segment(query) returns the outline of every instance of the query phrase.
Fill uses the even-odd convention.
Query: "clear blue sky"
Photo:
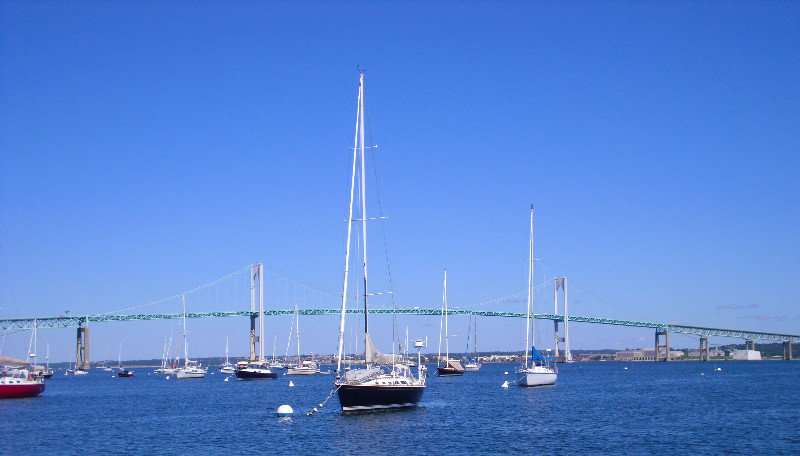
[[[0,316],[98,313],[143,304],[193,288],[254,262],[328,290],[340,291],[352,139],[357,96],[357,64],[366,69],[367,104],[379,170],[397,304],[439,307],[443,269],[447,267],[450,305],[472,305],[525,289],[528,205],[536,204],[537,283],[557,275],[570,277],[570,310],[575,314],[800,333],[800,183],[800,4],[793,2],[116,2],[5,2],[0,9]],[[169,321],[95,325],[91,328],[92,358],[114,357],[121,340],[124,358],[159,357]],[[230,336],[232,355],[246,352],[247,320],[191,320],[190,351],[196,355],[219,355]],[[652,331],[574,325],[574,348],[651,346]],[[246,307],[246,275],[189,299],[190,311]],[[519,321],[480,320],[480,349],[521,349],[524,327]],[[333,352],[337,320],[309,316],[301,321],[303,351]],[[272,307],[335,305],[268,280],[268,301]],[[72,359],[74,330],[41,330],[39,342],[50,341],[53,360]],[[414,317],[399,321],[414,336],[438,337],[439,320]],[[28,334],[8,335],[3,353],[24,358]],[[268,321],[267,340],[276,332],[284,352],[289,318]],[[462,349],[467,319],[452,319],[455,346]],[[552,293],[537,296],[538,311],[552,311]],[[505,302],[482,308],[523,310],[522,302]],[[172,301],[144,311],[178,311],[179,303]],[[695,345],[693,338],[675,336],[673,346]],[[382,250],[379,232],[374,230],[372,251]],[[378,333],[377,342],[388,352],[387,339]],[[537,326],[545,336],[551,324]]]

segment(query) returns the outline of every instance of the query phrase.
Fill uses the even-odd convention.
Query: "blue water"
[[[431,376],[420,407],[414,410],[342,416],[335,395],[315,416],[304,415],[329,395],[333,376],[282,376],[277,380],[253,382],[222,381],[226,376],[218,372],[201,380],[168,380],[139,368],[134,378],[120,379],[98,369],[83,377],[56,375],[48,381],[45,393],[37,398],[0,400],[0,453],[13,454],[145,454],[242,454],[401,454],[466,453],[497,454],[800,454],[800,362],[762,362],[578,363],[561,366],[557,386],[536,388],[500,387],[504,380],[513,380],[513,364],[485,364],[481,371],[450,379]],[[274,413],[280,404],[289,404],[296,410],[293,419],[278,419]]]

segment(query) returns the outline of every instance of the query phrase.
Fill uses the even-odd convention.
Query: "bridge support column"
[[[667,330],[657,329],[655,333],[655,352],[654,357],[655,361],[669,361],[670,354],[669,353],[669,333]],[[664,345],[660,345],[660,338],[663,334],[665,340]],[[661,353],[661,348],[664,348],[664,356],[662,360]]]
[[[571,362],[572,360],[569,343],[569,320],[568,307],[567,284],[567,277],[563,277],[554,280],[554,310],[555,315],[559,315],[558,306],[558,291],[560,287],[564,292],[564,310],[563,337],[559,337],[559,321],[554,319],[555,356],[558,362]],[[559,357],[559,348],[560,342],[564,342],[564,352],[563,357]]]
[[[82,326],[77,328],[76,349],[76,356],[75,369],[84,370],[90,369],[89,346],[89,330],[88,326]]]
[[[746,340],[746,350],[755,350],[754,340]]]
[[[708,337],[701,337],[700,340],[700,349],[699,347],[700,353],[699,360],[702,361],[709,361],[710,356],[709,355],[709,350]]]
[[[783,360],[791,360],[792,356],[792,351],[791,353],[792,348],[791,341],[783,341]]]

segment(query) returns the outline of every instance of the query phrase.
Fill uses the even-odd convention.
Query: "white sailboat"
[[[477,316],[473,316],[471,319],[472,326],[471,324],[472,333],[473,353],[474,359],[469,356],[470,332],[468,331],[467,345],[467,349],[465,353],[466,360],[467,362],[464,366],[465,371],[470,372],[474,372],[479,370],[482,366],[478,359],[477,354]]]
[[[312,375],[320,372],[317,364],[314,361],[301,359],[300,344],[299,317],[299,312],[297,303],[295,303],[295,331],[297,343],[297,364],[288,365],[287,372],[288,375]]]
[[[539,356],[535,348],[530,346],[530,340],[533,339],[533,328],[531,316],[534,307],[533,290],[533,247],[534,213],[533,205],[531,205],[530,222],[529,265],[527,310],[526,323],[526,337],[524,357],[524,364],[516,372],[520,377],[517,383],[520,386],[535,386],[552,385],[556,382],[557,376],[557,366],[554,358],[544,357]],[[531,351],[529,357],[529,346]]]
[[[186,318],[185,299],[185,295],[182,296],[183,308],[183,319],[184,359],[184,366],[176,371],[176,378],[180,379],[195,378],[203,378],[207,372],[197,361],[191,360],[188,357],[188,344],[186,336]]]
[[[229,361],[229,340],[227,336],[226,339],[226,350],[225,363],[224,365],[220,367],[220,372],[230,374],[235,373],[235,366],[232,365]]]
[[[352,165],[349,212],[347,223],[347,234],[344,277],[338,342],[336,390],[343,412],[413,407],[418,404],[426,388],[426,381],[421,372],[415,377],[408,366],[402,363],[402,355],[388,354],[381,354],[374,345],[369,333],[367,299],[370,295],[368,291],[367,268],[367,233],[365,153],[364,114],[364,74],[360,73],[358,103]],[[343,372],[342,367],[345,327],[345,322],[352,236],[353,222],[361,222],[361,276],[363,287],[365,368],[353,369]],[[358,176],[361,218],[353,218],[354,198]],[[421,348],[422,342],[417,340],[416,347]]]
[[[437,359],[437,372],[439,376],[456,376],[463,375],[465,369],[458,360],[450,359],[449,354],[448,304],[447,301],[447,272],[445,269],[444,273],[443,296],[440,321],[439,351]],[[442,363],[441,354],[441,349],[442,331],[444,331],[446,354],[443,365],[439,365]]]

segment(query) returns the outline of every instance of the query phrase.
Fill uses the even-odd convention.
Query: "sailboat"
[[[299,312],[297,303],[295,303],[295,330],[297,342],[297,364],[289,365],[287,368],[287,375],[312,375],[319,372],[318,365],[312,360],[301,360],[300,343],[299,318]]]
[[[118,366],[117,377],[134,377],[134,372],[125,368],[122,367],[121,362],[121,341],[120,344],[118,355]]]
[[[366,191],[364,124],[364,74],[360,73],[356,128],[354,143],[349,211],[347,222],[347,237],[344,278],[338,344],[336,389],[340,403],[343,412],[413,407],[418,404],[426,388],[426,381],[419,369],[415,378],[408,366],[402,363],[402,356],[393,354],[389,355],[381,354],[375,347],[369,334],[368,317],[367,255],[366,223],[367,219],[365,189]],[[343,372],[342,367],[345,327],[345,322],[353,222],[361,221],[361,245],[363,257],[361,264],[363,284],[365,368],[353,369]],[[360,162],[360,217],[357,221],[353,216],[353,208],[357,171]]]
[[[184,350],[184,366],[176,371],[176,378],[180,379],[195,378],[203,378],[206,374],[206,369],[201,366],[197,361],[191,360],[188,357],[188,345],[186,335],[186,318],[185,299],[185,295],[182,296],[183,310],[183,328]]]
[[[531,316],[534,307],[533,290],[533,247],[534,213],[533,205],[531,205],[530,218],[529,270],[528,283],[528,290],[526,325],[526,339],[523,365],[515,372],[521,376],[517,382],[518,386],[535,386],[552,385],[556,382],[557,376],[557,367],[555,358],[539,356],[534,346],[531,346],[530,357],[528,350],[531,338],[533,340],[533,328]]]
[[[99,368],[104,371],[108,371],[108,372],[112,371],[112,369],[106,365],[106,364],[108,357],[108,347],[107,345],[106,350],[104,355],[104,359],[102,365],[97,368]]]
[[[224,365],[220,367],[220,372],[230,374],[235,373],[235,366],[231,365],[229,361],[229,340],[226,336],[226,352],[225,363]]]
[[[42,377],[46,379],[51,378],[54,374],[54,370],[50,368],[49,363],[49,341],[46,345],[46,367],[44,371],[42,371]]]
[[[445,269],[444,274],[443,297],[440,326],[439,353],[437,359],[437,372],[439,376],[457,376],[462,375],[466,371],[459,361],[450,359],[449,354],[448,314],[447,295],[447,272]],[[441,346],[442,324],[442,319],[444,323],[444,330],[446,353],[444,365],[440,365],[441,359]]]
[[[482,364],[478,361],[477,352],[477,316],[473,316],[471,319],[472,338],[471,336],[473,347],[473,352],[474,360],[469,354],[470,336],[468,330],[467,347],[466,354],[467,362],[464,366],[465,371],[470,372],[474,372],[480,370]]]
[[[254,380],[273,379],[277,378],[277,373],[271,370],[264,356],[263,326],[264,322],[263,295],[263,280],[260,288],[259,311],[258,317],[259,325],[259,334],[258,338],[259,344],[259,350],[258,359],[248,359],[246,364],[241,365],[237,365],[235,372],[238,380]],[[259,263],[259,277],[263,277],[260,271],[261,266]],[[255,355],[251,352],[252,358]]]
[[[273,348],[273,353],[272,360],[269,366],[271,370],[282,369],[286,369],[286,366],[282,363],[276,360],[276,352],[277,334],[274,335]],[[288,347],[287,350],[288,352]]]

